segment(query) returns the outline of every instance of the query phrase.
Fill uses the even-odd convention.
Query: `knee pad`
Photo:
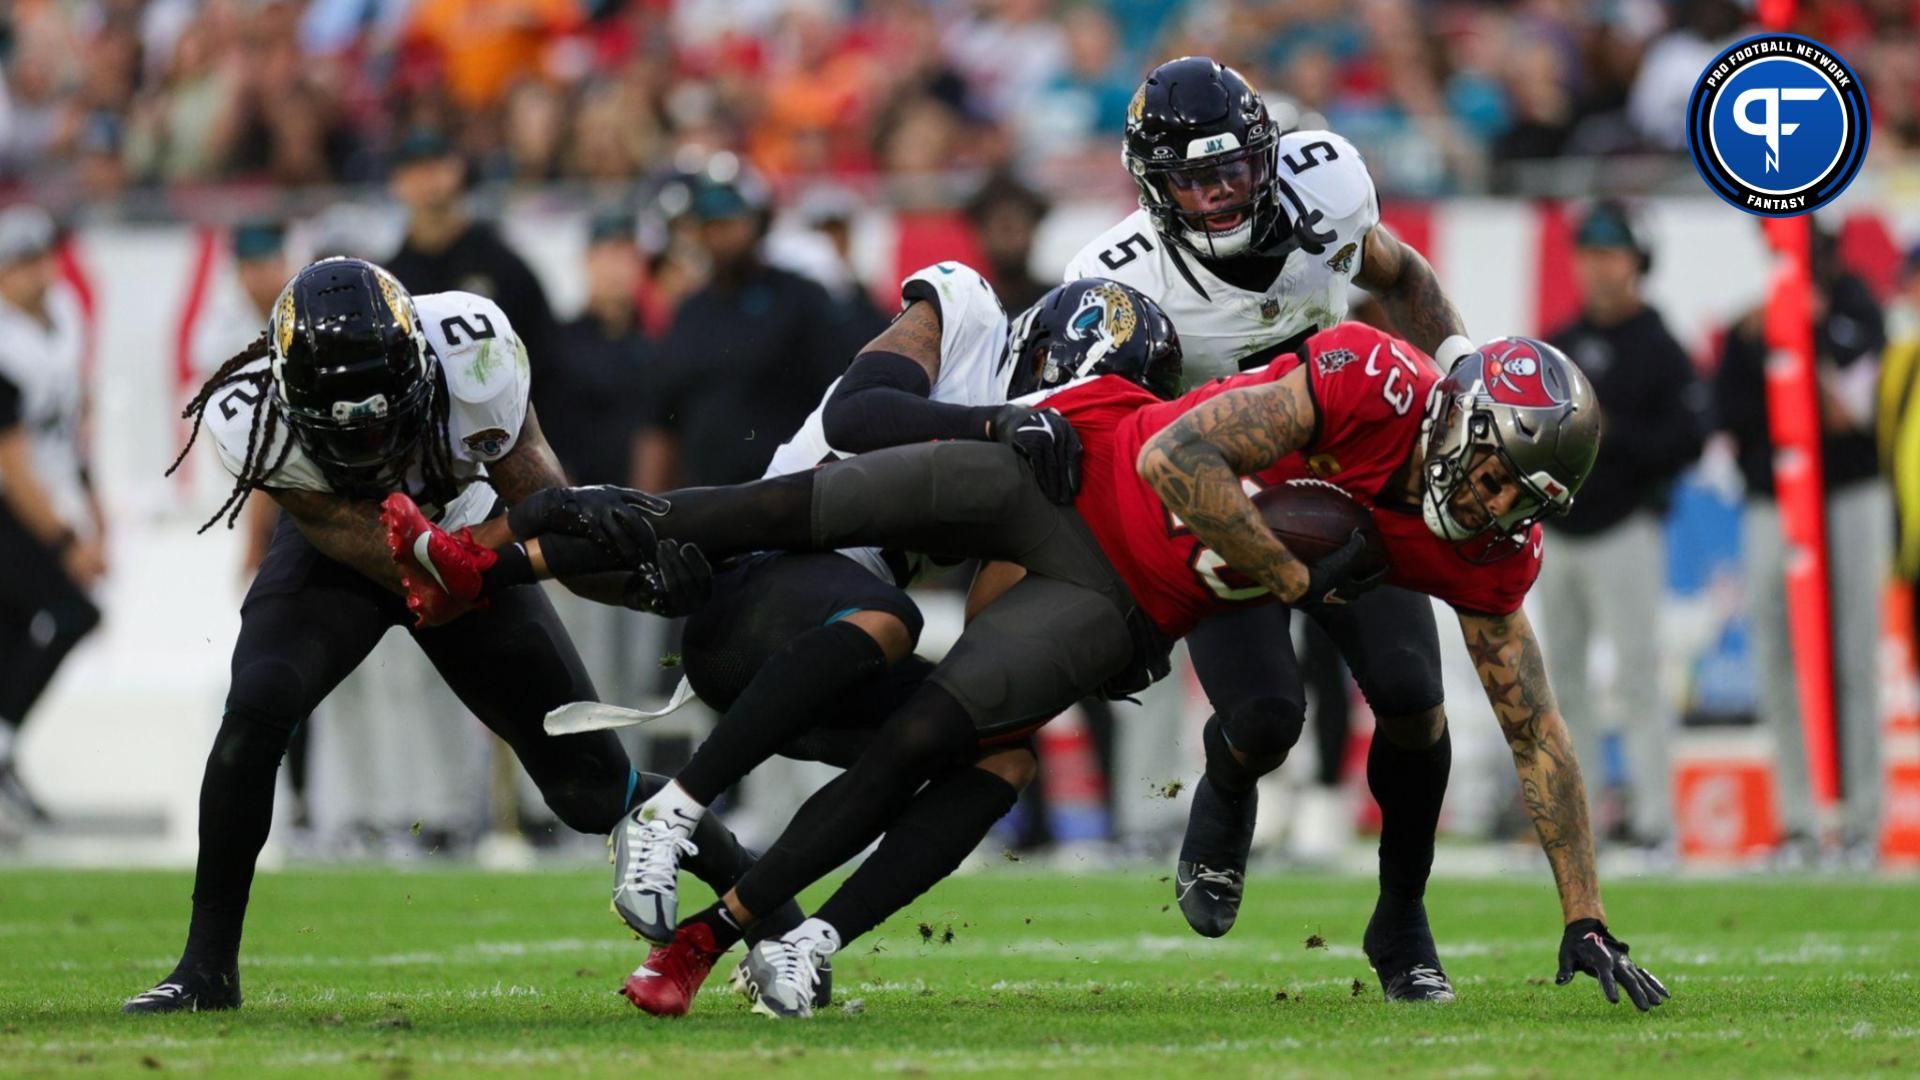
[[[978,740],[972,721],[965,709],[949,692],[935,684],[925,683],[885,726],[867,756],[879,755],[892,768],[927,778],[970,762],[977,750]]]
[[[1370,664],[1371,670],[1361,688],[1375,716],[1409,717],[1438,708],[1444,703],[1444,689],[1437,655],[1428,654],[1425,650],[1408,648],[1391,650]]]
[[[225,706],[226,726],[237,722],[281,732],[288,737],[319,702],[313,700],[302,671],[295,665],[280,659],[260,659],[236,665]]]
[[[1008,448],[984,443],[955,441],[940,444],[934,455],[939,472],[929,492],[938,519],[972,522],[997,520],[1014,512],[1031,481],[1020,467],[1017,455]]]
[[[1304,710],[1299,706],[1283,698],[1254,698],[1212,715],[1203,731],[1207,775],[1216,787],[1230,793],[1243,792],[1262,776],[1271,772],[1282,764],[1301,735],[1305,722]],[[1238,751],[1246,760],[1238,760],[1233,751]]]

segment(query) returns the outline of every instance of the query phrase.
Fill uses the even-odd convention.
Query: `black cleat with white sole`
[[[152,988],[127,1000],[123,1005],[123,1014],[131,1015],[230,1010],[240,1008],[242,1001],[238,972],[213,973],[177,970]]]
[[[1387,1001],[1443,1003],[1453,1002],[1457,996],[1440,963],[1423,904],[1416,903],[1408,910],[1397,905],[1392,912],[1383,897],[1368,924],[1363,941],[1363,949],[1382,986]]]
[[[1194,931],[1209,938],[1221,937],[1233,927],[1243,897],[1246,869],[1257,811],[1257,789],[1250,789],[1238,803],[1226,799],[1204,775],[1196,784],[1186,832],[1176,870],[1176,895],[1181,911]]]

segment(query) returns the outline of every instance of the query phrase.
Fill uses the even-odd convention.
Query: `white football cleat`
[[[824,967],[830,969],[831,956],[839,947],[838,933],[828,924],[816,918],[808,920],[781,938],[763,941],[748,953],[745,965],[747,991],[754,1012],[776,1018],[807,1018],[813,1014]]]
[[[635,933],[652,943],[664,945],[672,941],[677,922],[677,881],[680,857],[697,853],[697,846],[663,818],[641,819],[644,807],[627,816],[614,833],[614,872],[613,909]]]

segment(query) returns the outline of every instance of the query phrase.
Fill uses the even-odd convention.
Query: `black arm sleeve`
[[[821,410],[823,431],[830,446],[848,453],[860,453],[892,446],[941,439],[985,440],[987,422],[996,410],[994,406],[963,406],[930,401],[931,384],[924,367],[902,354],[870,350],[857,356]]]
[[[5,431],[17,426],[22,422],[22,405],[21,396],[17,386],[5,376],[0,376],[0,431]]]

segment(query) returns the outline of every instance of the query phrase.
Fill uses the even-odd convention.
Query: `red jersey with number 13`
[[[1243,482],[1252,490],[1293,479],[1316,478],[1339,486],[1369,508],[1388,549],[1389,583],[1432,595],[1463,611],[1499,615],[1518,610],[1539,569],[1543,543],[1538,525],[1522,551],[1490,563],[1474,563],[1428,529],[1417,507],[1381,506],[1382,492],[1406,464],[1418,439],[1427,397],[1440,376],[1433,361],[1411,345],[1365,324],[1346,323],[1310,337],[1304,347],[1308,385],[1320,417],[1308,446]],[[1202,618],[1238,605],[1272,600],[1270,593],[1228,566],[1169,512],[1135,469],[1143,444],[1182,414],[1221,393],[1277,380],[1303,364],[1300,354],[1288,354],[1263,367],[1209,383],[1167,403],[1137,385],[1109,375],[1071,384],[1041,400],[1071,420],[1083,441],[1082,487],[1075,505],[1147,614],[1169,636],[1182,637]]]

